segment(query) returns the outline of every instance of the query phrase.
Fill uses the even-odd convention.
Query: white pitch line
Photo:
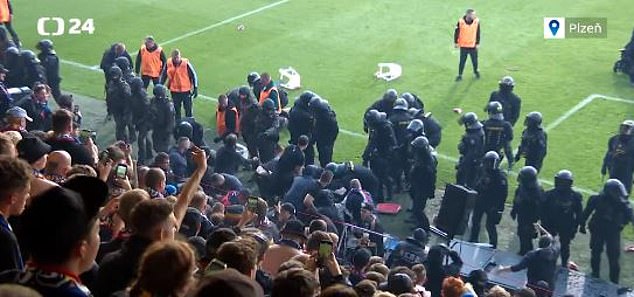
[[[599,98],[606,100],[618,102],[632,104],[634,104],[634,101],[632,100],[624,99],[622,98],[612,97],[600,95]]]
[[[547,132],[556,127],[573,115],[581,109],[593,101],[593,100],[602,95],[592,94],[581,101],[561,116],[554,121],[549,124],[545,129],[546,133]]]
[[[249,16],[256,14],[285,3],[289,2],[291,0],[281,0],[241,14],[224,20],[202,28],[192,31],[171,39],[158,43],[159,45],[164,46],[184,39],[224,25],[243,18]],[[130,55],[134,58],[139,52]]]
[[[99,67],[99,65],[93,66],[91,66],[84,64],[68,60],[60,59],[60,62],[64,64],[70,65],[76,67],[91,71],[99,72],[103,72],[102,71]]]

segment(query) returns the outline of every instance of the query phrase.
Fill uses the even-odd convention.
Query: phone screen
[[[323,241],[320,243],[319,250],[319,257],[322,259],[329,257],[332,254],[333,250],[333,243],[328,241]]]
[[[119,178],[123,179],[126,177],[127,173],[127,166],[120,164],[121,165],[117,165],[116,170],[116,176]]]

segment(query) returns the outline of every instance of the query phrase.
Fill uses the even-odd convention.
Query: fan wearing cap
[[[91,296],[90,290],[81,283],[79,275],[91,269],[98,250],[100,239],[97,215],[107,196],[108,191],[105,183],[96,178],[90,177],[75,177],[61,187],[52,188],[34,199],[21,216],[21,232],[30,235],[23,237],[22,243],[25,250],[29,252],[30,259],[24,271],[10,271],[0,275],[0,283],[12,282],[34,289],[44,296],[58,297],[67,296]]]
[[[39,83],[33,87],[33,95],[21,103],[18,103],[20,107],[24,109],[32,120],[27,123],[26,128],[29,131],[37,130],[44,131],[48,131],[51,129],[52,119],[52,111],[48,105],[48,101],[50,94],[50,89],[47,85]]]
[[[0,189],[0,272],[13,269],[23,270],[23,261],[17,240],[11,226],[8,221],[10,217],[19,215],[23,212],[29,196],[31,175],[29,165],[23,161],[6,156],[0,157],[0,183],[2,186]]]
[[[13,99],[9,93],[6,85],[5,82],[6,77],[9,70],[4,67],[4,65],[0,64],[0,114],[4,114],[10,107],[12,104]]]
[[[18,152],[18,157],[26,161],[30,166],[34,177],[37,178],[32,182],[41,181],[45,181],[45,180],[41,172],[46,166],[51,147],[38,138],[36,137],[25,137],[17,144],[16,148]],[[35,195],[38,188],[32,183],[31,195]],[[38,194],[41,191],[37,191]]]
[[[281,240],[272,246],[266,251],[262,265],[262,269],[274,277],[278,272],[279,266],[283,263],[298,255],[303,255],[302,249],[307,238],[304,226],[302,222],[297,220],[291,220],[286,223],[281,231]]]
[[[135,71],[137,75],[141,74],[145,89],[149,86],[150,79],[153,82],[153,86],[159,84],[160,76],[165,67],[167,60],[166,56],[162,48],[155,41],[153,36],[149,35],[144,40],[144,42],[138,52],[135,63]]]
[[[14,131],[19,132],[24,138],[28,133],[26,129],[27,125],[27,122],[31,122],[34,120],[28,116],[27,111],[20,107],[16,106],[11,108],[10,108],[4,113],[5,117],[6,125],[0,130],[1,132]]]
[[[514,79],[510,76],[504,76],[499,82],[499,90],[496,90],[491,93],[489,101],[490,102],[496,101],[501,103],[503,111],[504,118],[508,121],[514,126],[519,118],[521,109],[521,98],[514,93],[513,91],[515,84]]]
[[[386,264],[390,267],[405,266],[410,268],[416,264],[422,263],[427,258],[427,249],[426,245],[428,240],[427,232],[421,228],[417,228],[412,235],[405,240],[398,243],[393,251],[388,258]]]

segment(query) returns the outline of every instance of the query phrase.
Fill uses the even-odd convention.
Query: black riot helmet
[[[36,45],[36,48],[41,51],[44,52],[51,52],[49,51],[53,50],[53,42],[49,39],[42,39],[44,40],[40,40]]]
[[[486,108],[486,110],[489,114],[490,115],[501,114],[503,111],[503,107],[501,103],[497,101],[491,101],[493,102],[489,102]]]
[[[407,129],[407,131],[413,134],[420,134],[424,135],[424,124],[422,120],[418,119],[413,119],[408,125],[406,129]]]
[[[537,183],[537,171],[534,167],[530,166],[525,166],[519,171],[518,178],[518,182],[520,182],[520,184],[527,185],[536,185]]]
[[[478,121],[477,113],[476,115],[474,112],[467,112],[461,116],[458,123],[463,125],[468,129],[478,129],[482,128],[482,124]]]
[[[387,121],[387,113],[385,112],[379,112],[379,120],[380,122],[384,122]]]
[[[301,103],[300,104],[304,106],[308,106],[310,102],[313,97],[317,97],[317,95],[313,92],[309,90],[306,91],[302,92],[298,98],[296,100]]]
[[[406,92],[401,95],[401,98],[405,99],[408,104],[408,106],[412,107],[416,105],[416,99],[413,94],[409,92]]]
[[[245,86],[241,86],[238,90],[239,97],[240,96],[248,97],[250,95],[250,91],[249,87]]]
[[[190,123],[186,121],[182,121],[176,126],[176,130],[175,137],[177,139],[180,137],[186,137],[191,140],[193,136],[193,127]]]
[[[314,96],[310,101],[309,103],[309,107],[313,112],[318,113],[325,112],[329,110],[329,102],[323,99],[318,96]]]
[[[132,78],[129,83],[131,90],[136,91],[134,90],[139,90],[144,89],[144,86],[143,81],[140,77],[136,77],[136,76]]]
[[[632,120],[624,120],[620,125],[620,132],[618,132],[622,135],[632,135],[632,134],[634,131],[634,121]]]
[[[489,151],[484,155],[483,160],[483,165],[484,169],[489,170],[493,170],[498,169],[500,161],[500,158],[497,152],[493,151]]]
[[[157,98],[166,98],[167,96],[167,89],[164,85],[160,84],[158,84],[154,86],[153,91],[153,95]]]
[[[428,149],[430,144],[429,145],[429,140],[424,136],[418,136],[412,141],[411,141],[410,145],[415,149]]]
[[[375,109],[371,109],[365,114],[364,119],[367,124],[371,126],[372,126],[379,122],[381,117],[379,111]]]
[[[123,71],[128,71],[130,68],[130,62],[126,57],[122,56],[119,56],[121,57],[117,57],[114,61],[114,65],[115,64]]]
[[[398,96],[398,92],[394,89],[389,89],[384,93],[383,98],[383,100],[385,100],[392,104],[395,102]]]
[[[573,186],[574,178],[572,172],[568,170],[564,169],[562,170],[561,170],[555,175],[554,180],[554,184],[556,189],[569,189]]]
[[[122,69],[119,67],[115,65],[114,65],[109,69],[108,74],[111,80],[117,80],[121,78],[122,76]]]
[[[24,49],[20,51],[20,56],[24,62],[32,63],[37,63],[41,62],[39,60],[33,51],[29,50],[24,50]]]
[[[408,107],[408,102],[403,98],[399,98],[394,101],[393,108],[395,110],[402,110],[407,111],[409,106]]]
[[[254,83],[258,80],[260,79],[260,75],[257,72],[253,71],[255,72],[250,72],[247,76],[247,81],[249,86],[253,87]]]
[[[617,179],[608,179],[605,183],[603,189],[603,194],[607,195],[615,199],[622,199],[627,198],[628,194],[625,187],[622,182]]]
[[[525,119],[524,124],[526,127],[532,128],[536,128],[541,126],[543,118],[541,113],[537,111],[533,111],[533,112],[528,113]]]
[[[510,76],[504,76],[499,82],[500,89],[503,90],[511,90],[514,88],[515,84],[515,83],[514,79]]]
[[[269,98],[265,100],[264,101],[262,104],[262,109],[265,111],[270,111],[275,110],[275,104],[273,100]]]

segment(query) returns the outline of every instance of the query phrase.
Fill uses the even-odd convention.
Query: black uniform
[[[498,237],[496,226],[500,223],[504,208],[505,201],[508,193],[508,182],[506,174],[500,168],[482,170],[482,175],[479,179],[475,187],[478,194],[473,212],[471,223],[472,224],[470,242],[479,242],[480,227],[482,216],[486,214],[486,222],[485,224],[489,239],[489,243],[496,249]]]
[[[517,234],[520,240],[520,249],[519,254],[524,255],[534,249],[532,239],[537,237],[537,233],[534,225],[539,219],[540,206],[543,200],[543,190],[539,185],[535,184],[530,186],[522,185],[520,184],[516,190],[513,205],[511,212],[511,217],[517,220]]]
[[[137,142],[138,140],[138,161],[142,164],[153,157],[152,150],[152,143],[149,134],[152,128],[151,117],[148,111],[150,108],[150,102],[141,81],[141,85],[132,87],[132,94],[130,100],[130,104],[132,112],[132,124],[138,133]]]
[[[178,126],[175,132],[175,140],[177,140],[179,136],[184,136],[190,139],[194,145],[200,148],[207,147],[207,145],[204,140],[204,127],[200,123],[196,121],[194,117],[186,117],[181,119],[179,124],[186,123],[191,127],[191,131],[184,135],[184,131],[178,131]]]
[[[38,54],[38,58],[41,62],[41,64],[45,69],[46,79],[50,88],[51,88],[51,92],[55,100],[57,101],[61,95],[60,84],[61,80],[60,74],[59,59],[54,50],[44,51]]]
[[[334,146],[339,130],[336,114],[332,109],[328,108],[323,110],[319,109],[315,111],[315,123],[312,135],[315,141],[319,157],[320,165],[323,167],[332,161]]]
[[[153,129],[152,138],[155,152],[168,152],[170,141],[174,128],[174,117],[175,113],[173,105],[167,97],[160,98],[154,97],[151,102],[151,106],[150,110],[152,118]]]
[[[435,148],[440,144],[442,135],[442,127],[436,118],[434,118],[431,112],[424,113],[424,110],[421,110],[414,115],[413,119],[419,119],[423,121],[425,135],[428,139],[431,146]]]
[[[409,174],[408,157],[409,140],[407,128],[413,117],[408,113],[407,109],[394,109],[388,119],[392,123],[397,144],[396,153],[393,166],[393,172],[392,176],[397,187],[396,191],[401,193],[402,183],[402,173]]]
[[[23,86],[27,86],[31,88],[37,83],[41,83],[46,84],[48,83],[46,75],[46,71],[39,61],[35,59],[28,59],[24,61],[25,76],[23,82]]]
[[[621,181],[629,193],[631,193],[632,181],[632,177],[634,169],[634,141],[631,141],[632,137],[629,135],[615,135],[609,139],[607,151],[604,158],[601,173],[605,175],[606,171],[609,173],[609,177],[617,179]]]
[[[13,99],[9,93],[4,81],[0,81],[0,114],[4,115],[9,108],[13,105]]]
[[[295,102],[289,113],[289,121],[288,128],[290,135],[289,144],[297,144],[298,140],[301,135],[306,135],[310,141],[308,146],[304,151],[306,165],[314,164],[314,156],[315,156],[313,132],[315,124],[314,121],[314,117],[308,106],[309,97],[308,99],[300,97]]]
[[[384,186],[388,200],[392,200],[393,186],[393,182],[390,175],[391,171],[391,167],[394,157],[393,158],[394,151],[397,145],[392,126],[390,122],[386,120],[383,120],[370,127],[370,133],[367,145],[363,154],[363,158],[364,162],[368,162],[369,166],[374,174],[378,179],[380,184],[377,198],[379,202],[384,202],[384,192],[383,188]]]
[[[547,133],[540,127],[527,127],[522,133],[521,143],[516,154],[515,159],[516,163],[522,155],[526,158],[525,162],[525,166],[531,166],[540,171],[545,157],[547,153]]]
[[[561,262],[562,266],[567,267],[569,256],[570,258],[570,242],[575,236],[583,216],[582,195],[578,192],[569,187],[567,188],[555,188],[546,192],[542,209],[542,215],[541,219],[542,225],[550,234],[554,236],[559,235],[561,246]]]
[[[456,178],[457,184],[466,186],[470,188],[474,188],[476,184],[480,170],[481,161],[484,154],[484,144],[485,136],[482,127],[478,127],[471,129],[467,129],[461,140],[460,144],[458,146],[458,150],[460,154],[460,158],[457,167]]]
[[[428,199],[433,199],[435,195],[437,172],[437,161],[434,155],[427,149],[414,149],[414,163],[409,175],[409,181],[410,185],[409,194],[413,202],[412,209],[413,215],[418,222],[418,226],[429,231],[430,223],[424,211]]]
[[[492,117],[483,122],[485,137],[485,143],[484,150],[485,152],[492,151],[496,151],[501,158],[502,156],[501,152],[503,148],[508,159],[509,165],[513,159],[512,150],[510,146],[511,142],[513,139],[513,132],[512,125],[506,120],[499,118]]]
[[[261,110],[258,104],[252,103],[245,110],[240,113],[240,127],[241,135],[246,145],[249,152],[250,157],[254,157],[258,155],[257,152],[257,125],[256,120],[261,112]]]
[[[504,119],[511,123],[512,126],[514,126],[519,118],[521,109],[521,98],[513,93],[512,89],[501,87],[501,89],[492,92],[490,96],[489,102],[497,101],[501,103],[503,107],[503,113]]]
[[[399,242],[396,246],[394,250],[389,256],[386,262],[387,267],[392,267],[405,266],[409,268],[417,264],[421,264],[425,261],[427,257],[427,253],[425,249],[425,245],[418,241],[417,241],[410,237],[403,241]]]
[[[132,59],[130,55],[129,55],[127,51],[124,51],[121,55],[117,55],[115,51],[116,44],[112,44],[110,48],[105,51],[102,57],[100,64],[100,68],[104,71],[104,75],[106,83],[106,88],[108,84],[108,72],[111,67],[112,67],[114,63],[116,58],[120,56],[124,57],[128,60],[130,65],[132,65]]]
[[[126,127],[128,127],[130,119],[131,111],[129,103],[131,95],[131,89],[127,82],[126,83],[122,78],[111,80],[108,85],[106,99],[108,115],[114,116],[116,135],[116,140],[130,141],[126,132]]]
[[[279,118],[274,111],[262,111],[256,118],[256,131],[257,150],[260,161],[264,163],[271,161],[275,156],[275,152],[278,146],[279,134],[281,127],[280,119]]]
[[[591,257],[592,277],[600,278],[601,256],[605,244],[609,263],[610,275],[610,280],[615,283],[619,283],[620,269],[619,261],[621,244],[621,232],[625,225],[633,221],[634,218],[630,204],[624,197],[615,198],[605,193],[601,193],[598,195],[591,196],[584,211],[581,226],[583,227],[588,218],[592,215],[588,226],[591,233],[590,240]]]

